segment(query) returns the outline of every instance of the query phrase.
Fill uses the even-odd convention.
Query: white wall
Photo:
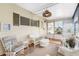
[[[42,36],[46,34],[45,28],[44,30],[43,27],[44,26],[40,21],[40,27],[26,26],[13,26],[13,12],[20,14],[22,16],[24,16],[34,20],[38,20],[42,21],[45,19],[41,17],[34,14],[33,13],[26,10],[20,7],[15,4],[0,4],[0,20],[1,26],[0,37],[1,37],[9,35],[14,35],[18,38],[17,39],[22,41],[24,39],[22,38],[29,34],[37,33],[41,35]],[[11,30],[7,32],[3,30],[3,24],[11,24]],[[1,50],[3,48],[0,48],[0,52]]]
[[[1,37],[2,35],[6,35],[6,34],[8,35],[8,34],[14,33],[15,34],[15,33],[19,35],[21,33],[22,36],[23,34],[30,34],[35,31],[35,32],[37,31],[38,32],[42,34],[45,34],[43,28],[41,28],[41,26],[39,28],[38,27],[31,27],[31,26],[13,26],[13,12],[15,12],[21,15],[22,16],[24,16],[34,20],[40,20],[40,21],[43,21],[43,18],[38,16],[24,9],[23,9],[20,7],[14,4],[0,4],[0,22],[2,24],[2,29],[0,33],[1,33]],[[11,31],[8,32],[6,32],[3,30],[3,24],[11,24]],[[7,33],[9,33],[7,34]],[[43,26],[43,25],[42,26]]]

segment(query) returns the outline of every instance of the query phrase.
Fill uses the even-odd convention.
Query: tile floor
[[[56,52],[58,51],[58,46],[53,44],[49,44],[49,46],[46,47],[36,47],[36,48],[34,48],[32,47],[28,50],[28,49],[26,49],[24,50],[24,55],[22,55],[22,56],[62,56]],[[21,56],[21,55],[20,55]]]

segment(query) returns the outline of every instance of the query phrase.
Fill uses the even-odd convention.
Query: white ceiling
[[[40,10],[43,10],[45,8],[55,4],[56,3],[51,4],[53,3],[20,3],[16,4],[19,5],[19,6],[32,12],[36,12]]]
[[[77,4],[75,3],[70,4],[72,3],[59,3],[61,4],[55,3],[19,3],[16,5],[18,5],[23,8],[32,12],[38,15],[42,16],[42,14],[46,7],[52,14],[52,16],[47,19],[56,19],[65,18],[72,17],[76,8]]]

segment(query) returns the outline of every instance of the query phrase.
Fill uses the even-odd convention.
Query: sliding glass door
[[[48,24],[48,34],[61,34],[70,33],[74,33],[74,25],[72,21],[72,19],[67,19],[69,20],[62,20],[56,21],[49,23]],[[78,31],[78,22],[76,25],[76,31]]]
[[[79,22],[78,17],[75,17],[74,22],[74,34],[75,34],[79,33]]]
[[[59,28],[61,28],[63,31],[63,21],[57,21],[49,23],[48,24],[48,34],[55,34],[56,33],[56,29]]]
[[[64,25],[63,20],[59,20],[61,21],[55,21],[55,34],[63,34],[63,27]]]

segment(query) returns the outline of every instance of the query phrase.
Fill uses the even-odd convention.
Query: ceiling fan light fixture
[[[42,17],[50,17],[52,14],[49,10],[45,10],[42,15],[44,16]]]

